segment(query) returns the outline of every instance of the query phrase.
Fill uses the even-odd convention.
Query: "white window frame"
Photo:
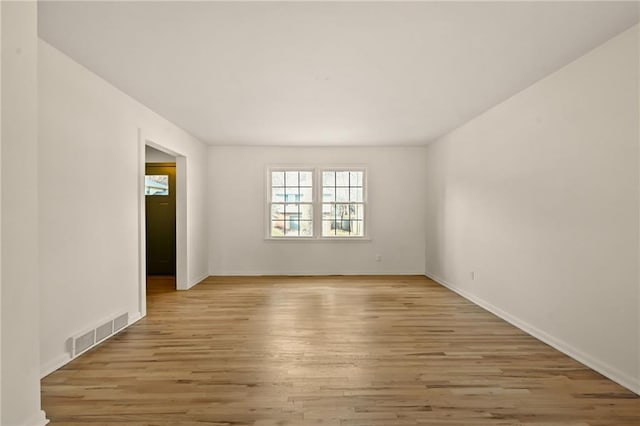
[[[315,168],[307,166],[293,166],[280,166],[268,167],[266,172],[265,183],[266,192],[265,225],[266,238],[272,240],[311,240],[315,238],[316,234],[316,219],[317,187],[316,183],[317,175]],[[283,204],[272,200],[272,172],[311,172],[312,176],[312,201],[310,202],[283,203],[286,204],[310,204],[312,208],[311,218],[312,222],[312,236],[294,236],[290,235],[276,236],[271,235],[271,213],[273,204]]]
[[[323,239],[332,240],[349,240],[366,239],[367,237],[368,222],[367,211],[367,171],[365,167],[323,167],[318,169],[317,173],[318,177],[319,197],[318,206],[313,207],[317,207],[320,220],[318,226],[319,237]],[[322,236],[322,224],[323,220],[322,213],[322,207],[325,203],[322,198],[322,194],[324,187],[322,179],[323,177],[323,172],[362,172],[363,175],[362,180],[363,195],[362,202],[358,202],[357,204],[361,204],[363,209],[363,235],[343,236],[345,235],[334,235]],[[353,204],[349,202],[341,203],[336,202],[335,204]],[[316,225],[314,221],[314,227]]]
[[[265,198],[264,226],[265,234],[265,240],[274,241],[370,241],[369,230],[368,185],[368,170],[366,166],[360,165],[342,165],[334,166],[330,165],[288,164],[278,164],[276,165],[266,165],[265,170],[264,186]],[[313,236],[293,236],[289,235],[271,236],[271,217],[272,193],[271,180],[273,171],[312,171],[312,188],[313,192],[312,213]],[[346,236],[342,235],[328,236],[322,236],[322,208],[323,204],[322,193],[323,189],[322,176],[323,171],[350,171],[363,173],[363,199],[362,203],[363,209],[363,236]]]

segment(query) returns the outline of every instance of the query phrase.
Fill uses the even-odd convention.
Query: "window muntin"
[[[360,170],[324,170],[321,172],[322,178],[322,229],[321,236],[326,237],[364,237],[365,218],[364,171]]]
[[[270,170],[270,205],[269,236],[274,237],[310,237],[314,236],[313,229],[313,171],[307,170]]]

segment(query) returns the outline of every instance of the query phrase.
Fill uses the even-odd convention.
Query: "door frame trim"
[[[186,154],[171,149],[156,140],[147,137],[143,129],[138,128],[138,135],[138,230],[138,260],[139,310],[141,316],[146,316],[146,213],[144,188],[146,160],[145,155],[145,147],[149,146],[175,157],[176,169],[176,290],[185,290],[189,288],[188,282],[187,231],[187,167],[188,163]]]

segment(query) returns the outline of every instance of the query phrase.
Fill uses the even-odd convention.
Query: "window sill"
[[[342,242],[370,242],[372,241],[371,237],[363,237],[265,237],[264,240],[270,242],[279,241],[286,242],[333,242],[337,241]]]

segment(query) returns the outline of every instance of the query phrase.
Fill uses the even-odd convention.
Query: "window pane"
[[[363,200],[363,188],[350,188],[350,201],[355,202],[362,202]]]
[[[282,204],[272,204],[271,209],[271,218],[272,220],[276,220],[283,219],[284,217],[284,205]]]
[[[145,175],[145,195],[169,196],[169,184],[168,175]]]
[[[313,208],[311,204],[301,204],[300,207],[300,220],[309,220],[309,222],[312,218],[312,212]]]
[[[349,188],[336,188],[336,201],[339,202],[348,202],[349,200]]]
[[[299,235],[302,236],[312,236],[313,234],[313,229],[312,222],[310,221],[305,221],[301,220],[300,222],[300,226]]]
[[[331,187],[332,188],[323,188],[323,201],[326,202],[331,202],[335,201],[335,189]]]
[[[285,201],[290,202],[298,202],[300,197],[298,187],[294,187],[292,188],[287,186],[285,190],[286,197]]]
[[[343,218],[348,219],[349,217],[349,204],[336,204],[335,207],[335,214],[338,219]]]
[[[292,205],[286,205],[285,218],[285,235],[298,235],[300,226],[300,214],[298,211],[300,205],[296,205],[293,208]]]
[[[292,186],[298,186],[298,173],[300,172],[294,171],[288,171],[286,172],[285,173],[285,184],[287,187]]]
[[[364,206],[361,204],[352,204],[351,207],[351,219],[365,220],[364,219]]]
[[[285,236],[295,236],[299,235],[299,223],[296,219],[292,220],[291,218],[287,221],[285,221],[285,227],[284,232]]]
[[[362,221],[350,220],[348,218],[342,219],[338,217],[334,220],[323,220],[323,236],[363,236],[362,227]]]
[[[339,218],[333,221],[329,220],[323,220],[323,236],[364,236],[364,230],[363,221],[357,220],[341,219]]]
[[[271,201],[274,202],[284,202],[285,200],[285,192],[283,188],[272,188],[272,196]]]
[[[349,186],[349,172],[336,172],[336,186]]]
[[[284,172],[278,171],[272,171],[271,176],[271,183],[272,187],[280,187],[284,186]]]
[[[323,172],[323,186],[335,186],[335,172]]]
[[[302,202],[313,202],[313,195],[312,188],[300,188],[300,194],[299,201]]]
[[[299,173],[299,185],[302,186],[311,187],[312,185],[312,172],[308,171],[303,171]]]
[[[322,209],[322,213],[323,219],[327,219],[332,218],[332,211],[336,211],[335,210],[331,204],[323,204]]]
[[[351,227],[350,231],[351,235],[356,236],[363,236],[364,234],[364,228],[363,224],[364,222],[360,220],[352,220],[351,222],[350,220]]]
[[[271,236],[283,236],[285,231],[285,213],[284,215],[285,208],[285,204],[272,204],[271,209]]]
[[[272,220],[271,223],[271,236],[283,236],[284,234],[284,221],[282,220],[275,220],[277,221]]]
[[[331,236],[335,235],[336,231],[334,230],[336,229],[335,225],[335,221],[331,220],[323,220],[322,225],[322,235],[325,236]]]
[[[285,213],[286,215],[295,214],[297,215],[299,212],[299,205],[297,204],[286,204],[285,207]]]
[[[359,171],[357,172],[350,172],[350,186],[354,187],[355,186],[363,186],[363,172]]]

